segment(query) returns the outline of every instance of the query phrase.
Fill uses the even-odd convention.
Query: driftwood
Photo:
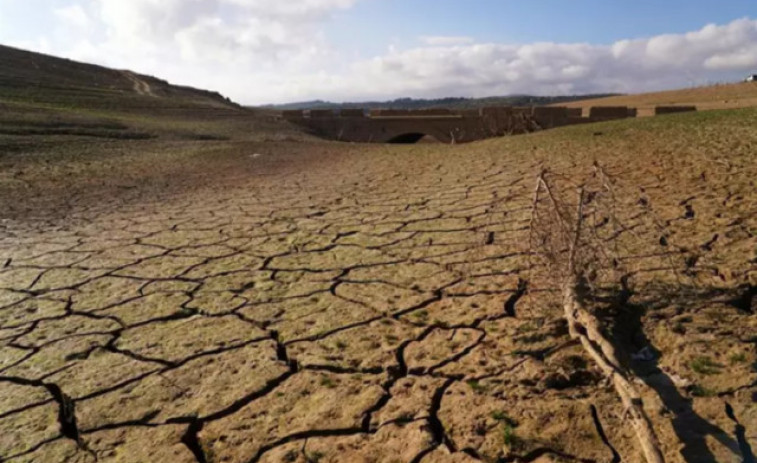
[[[585,186],[578,186],[577,201],[574,215],[550,182],[547,171],[542,171],[537,180],[532,206],[530,247],[536,246],[536,252],[544,256],[550,264],[552,274],[558,276],[565,316],[571,337],[579,341],[587,353],[613,385],[626,411],[627,418],[635,432],[647,463],[664,463],[659,443],[649,419],[644,411],[641,398],[632,381],[632,375],[624,369],[618,359],[614,345],[604,336],[601,324],[586,306],[583,294],[587,279],[587,272],[599,265],[597,260],[604,256],[604,250],[596,250],[597,245],[593,243],[591,234],[586,236],[585,207],[588,195]],[[606,190],[614,196],[605,177],[601,180]],[[542,211],[542,195],[548,207],[546,212]],[[537,232],[543,235],[535,241],[534,236]]]

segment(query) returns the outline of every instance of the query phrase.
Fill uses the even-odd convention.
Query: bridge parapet
[[[321,109],[317,110],[309,110],[309,118],[314,119],[331,118],[336,117],[336,113],[332,110],[328,109]]]
[[[398,117],[441,117],[460,116],[460,112],[455,112],[448,109],[424,109],[416,110],[394,109],[375,109],[370,111],[370,117],[375,118]]]
[[[281,112],[284,119],[291,120],[303,119],[304,117],[304,111],[302,110],[285,110]]]
[[[630,117],[631,112],[627,106],[597,106],[591,108],[589,117],[591,120],[596,122],[623,119]]]
[[[686,112],[692,112],[697,111],[697,106],[657,106],[655,109],[655,115],[660,115],[677,113]]]
[[[365,110],[363,109],[342,109],[339,113],[340,118],[341,117],[365,117]]]
[[[542,129],[545,129],[568,125],[569,121],[569,115],[567,107],[534,107],[532,113],[534,119]]]
[[[467,118],[481,117],[482,113],[481,114],[481,109],[464,109],[457,112],[460,116]]]
[[[357,142],[404,142],[418,140],[428,135],[444,143],[461,143],[507,135],[519,134],[569,125],[636,117],[636,109],[623,106],[611,107],[591,107],[589,117],[582,117],[582,108],[552,107],[514,107],[503,106],[466,110],[433,109],[411,110],[387,109],[374,109],[368,113],[362,108],[353,108],[339,110],[282,111],[282,118],[302,126],[323,137],[337,140]],[[660,108],[658,113],[687,111],[692,109],[685,107],[674,107],[669,110]]]

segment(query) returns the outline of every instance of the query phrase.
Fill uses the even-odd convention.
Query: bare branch
[[[644,410],[642,400],[631,379],[632,375],[624,369],[618,359],[615,346],[604,336],[601,323],[585,305],[582,291],[588,281],[586,273],[599,271],[608,267],[607,262],[612,259],[614,268],[618,252],[607,251],[607,243],[600,239],[596,231],[597,225],[596,216],[599,211],[617,226],[621,226],[615,214],[615,195],[610,178],[599,164],[595,163],[595,179],[599,179],[600,187],[595,189],[584,184],[577,188],[577,201],[574,214],[569,213],[564,195],[552,182],[550,174],[547,170],[542,170],[537,179],[534,191],[530,223],[529,246],[537,246],[539,250],[529,249],[529,256],[536,251],[545,257],[552,268],[551,275],[557,276],[562,295],[562,302],[571,337],[579,341],[587,353],[613,385],[624,407],[648,463],[664,463],[659,443],[651,423]],[[542,211],[543,205],[540,195],[543,190],[548,198],[548,211]],[[609,212],[603,200],[603,196],[609,196]],[[593,224],[587,225],[586,217],[594,217]]]

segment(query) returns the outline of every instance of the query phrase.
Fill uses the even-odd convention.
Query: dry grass
[[[619,96],[597,99],[572,102],[559,105],[576,108],[584,108],[584,113],[588,115],[588,109],[593,106],[626,106],[639,108],[639,117],[654,116],[654,106],[677,105],[696,105],[699,110],[732,109],[757,107],[757,83],[735,83],[691,88],[679,90]]]

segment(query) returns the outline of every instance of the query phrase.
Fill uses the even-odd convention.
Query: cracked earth
[[[115,168],[128,180],[133,168],[133,185],[77,185],[65,172],[28,178],[23,185],[6,188],[7,213],[0,235],[0,458],[9,462],[428,462],[521,461],[638,462],[642,457],[615,393],[583,350],[570,339],[554,287],[528,253],[529,213],[534,182],[542,162],[566,174],[586,173],[597,156],[618,179],[619,213],[626,224],[623,275],[635,289],[615,316],[607,325],[638,377],[644,401],[668,461],[747,461],[746,452],[757,447],[757,316],[755,310],[757,209],[753,136],[735,147],[729,132],[715,126],[708,142],[669,144],[635,128],[613,137],[592,136],[593,129],[576,127],[566,139],[544,134],[466,146],[371,147],[323,144],[218,144],[213,151],[229,154],[184,166],[93,161],[88,175],[106,175]]]

